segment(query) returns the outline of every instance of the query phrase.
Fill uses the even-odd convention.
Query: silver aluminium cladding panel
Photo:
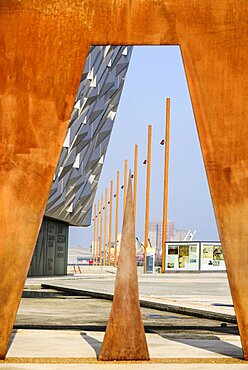
[[[80,226],[89,226],[91,221],[92,206],[97,186],[104,161],[105,155],[112,130],[132,51],[132,47],[120,46],[92,46],[90,50],[83,73],[75,102],[66,136],[61,153],[48,200],[45,215],[55,219],[67,222],[71,225]]]

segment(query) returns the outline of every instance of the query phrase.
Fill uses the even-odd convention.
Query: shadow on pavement
[[[158,333],[162,338],[186,345],[204,350],[213,352],[218,354],[227,356],[233,358],[243,359],[243,353],[240,347],[222,340],[218,336],[212,335],[184,335],[178,338],[174,335]]]
[[[8,352],[9,351],[14,340],[17,333],[17,330],[12,330],[12,332],[8,345],[7,350],[7,354]]]
[[[93,348],[95,352],[97,357],[98,357],[101,348],[102,342],[94,338],[83,332],[80,333],[84,340]]]

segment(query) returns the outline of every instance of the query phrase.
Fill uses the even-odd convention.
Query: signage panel
[[[194,271],[199,269],[199,242],[171,242],[173,243],[168,242],[166,245],[166,270],[179,270]]]
[[[62,274],[62,275],[66,273],[67,261],[67,234],[68,226],[64,224],[57,224],[56,242],[55,255],[55,274],[57,275]]]
[[[223,252],[222,250],[221,243],[217,243],[205,242],[201,244],[201,271],[221,270],[222,271],[226,270],[226,269]]]
[[[50,221],[47,221],[47,241],[46,250],[45,271],[45,275],[54,275],[54,264],[55,254],[56,234],[56,223],[52,221],[48,220]]]

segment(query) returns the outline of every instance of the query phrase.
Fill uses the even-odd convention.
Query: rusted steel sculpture
[[[90,44],[141,45],[180,45],[187,77],[212,198],[224,255],[245,358],[248,359],[248,226],[248,152],[247,148],[248,126],[248,42],[248,2],[239,0],[135,0],[64,0],[58,1],[0,0],[0,162],[0,316],[0,357],[4,358],[45,206],[50,187],[67,126],[86,55]]]
[[[135,225],[132,192],[132,182],[130,173],[129,177],[128,186],[122,231],[122,236],[118,264],[118,268],[115,285],[114,298],[108,323],[101,350],[98,359],[103,361],[120,360],[149,360],[149,356],[139,302],[137,266],[136,256],[135,235]]]

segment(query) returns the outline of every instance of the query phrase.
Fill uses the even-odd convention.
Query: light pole
[[[151,156],[152,136],[152,125],[148,125],[148,140],[147,155],[146,166],[147,164],[146,181],[146,200],[145,221],[145,228],[144,249],[144,273],[146,273],[146,251],[148,244],[148,235],[149,217],[150,197],[150,188],[151,168]]]
[[[119,189],[120,173],[121,172],[117,171],[116,176],[116,195],[115,193],[116,200],[116,204],[115,221],[115,241],[114,258],[114,266],[118,265],[117,264],[117,251],[118,233],[118,225],[119,201]]]
[[[164,184],[163,205],[163,218],[162,239],[162,268],[161,270],[163,274],[165,272],[166,260],[166,246],[167,224],[168,202],[168,182],[169,160],[169,151],[170,129],[170,98],[166,98],[166,117],[165,138],[164,159]]]
[[[108,248],[108,266],[110,266],[111,262],[111,250],[112,232],[112,207],[113,189],[113,182],[111,179],[110,186],[110,190],[109,207],[109,231]]]

